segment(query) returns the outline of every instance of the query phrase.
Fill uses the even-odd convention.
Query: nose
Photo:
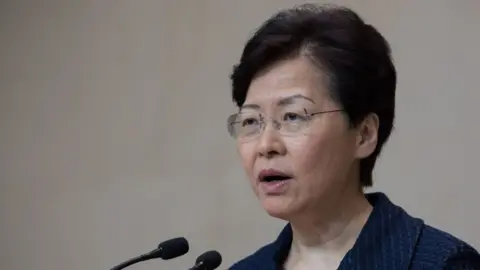
[[[258,155],[263,157],[270,158],[276,156],[280,156],[285,155],[287,151],[283,139],[279,135],[276,129],[271,125],[266,125],[260,135],[257,141],[257,149]]]

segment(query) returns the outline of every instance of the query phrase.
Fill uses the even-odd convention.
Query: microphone
[[[221,264],[222,260],[220,253],[214,250],[211,251],[208,251],[199,256],[196,260],[195,264],[196,265],[189,269],[190,270],[213,270],[217,268]]]
[[[169,260],[181,256],[185,254],[189,251],[189,245],[187,240],[183,237],[177,237],[179,238],[174,238],[163,242],[159,244],[157,248],[152,251],[131,259],[120,264],[112,268],[111,270],[120,270],[134,264],[152,259],[160,258],[164,260]]]

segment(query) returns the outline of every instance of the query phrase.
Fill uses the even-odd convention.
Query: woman
[[[480,269],[480,256],[471,246],[410,216],[381,193],[363,194],[363,188],[372,185],[372,172],[375,162],[391,132],[394,118],[396,74],[387,42],[371,25],[366,24],[350,9],[333,6],[301,5],[293,9],[281,11],[263,24],[245,46],[240,62],[232,73],[233,97],[240,111],[228,118],[229,133],[237,140],[238,150],[252,187],[267,213],[275,217],[289,222],[276,240],[233,265],[231,270],[323,269]]]

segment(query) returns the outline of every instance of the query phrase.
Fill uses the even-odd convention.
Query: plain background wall
[[[10,270],[38,269],[43,270],[108,269],[116,263],[154,248],[160,241],[177,236],[185,236],[191,241],[191,253],[174,261],[153,261],[137,265],[135,269],[187,269],[199,254],[208,249],[218,249],[224,256],[224,268],[275,238],[284,223],[267,217],[252,194],[240,165],[233,142],[226,132],[226,116],[236,110],[231,102],[229,76],[233,64],[237,62],[246,39],[262,21],[279,9],[303,1],[255,0],[166,0],[162,1],[96,0],[69,1],[63,0],[3,0],[0,6],[0,268]],[[480,131],[478,117],[480,54],[480,0],[453,0],[393,1],[356,0],[335,2],[350,6],[381,31],[391,44],[399,75],[396,129],[377,166],[374,189],[383,191],[412,214],[421,217],[438,228],[446,230],[480,248],[480,180],[478,176],[480,145]]]

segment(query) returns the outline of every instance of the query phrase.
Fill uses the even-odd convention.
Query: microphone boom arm
[[[159,252],[159,249],[156,249],[148,253],[135,257],[120,264],[112,268],[111,270],[120,270],[125,268],[129,266],[137,263],[155,258],[155,256],[154,255]]]

